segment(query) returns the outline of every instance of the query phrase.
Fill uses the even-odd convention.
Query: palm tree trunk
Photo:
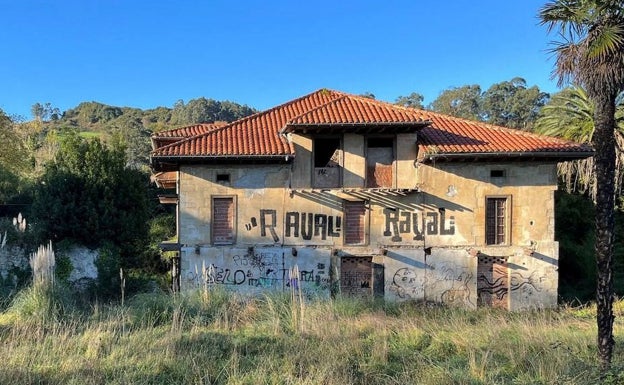
[[[595,252],[597,265],[597,290],[596,294],[597,306],[598,350],[599,359],[604,370],[610,367],[614,347],[613,328],[614,319],[613,310],[614,293],[613,288],[613,250],[615,193],[614,189],[615,169],[615,144],[614,135],[615,121],[614,117],[615,109],[615,95],[603,95],[594,95],[593,100],[595,104],[595,131],[593,137],[593,142],[595,150],[594,163],[597,187],[596,198],[596,216],[595,220],[596,234]]]

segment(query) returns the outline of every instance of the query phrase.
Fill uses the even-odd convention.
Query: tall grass
[[[71,294],[66,287],[55,283],[55,256],[51,241],[47,246],[43,245],[30,255],[29,261],[32,272],[32,284],[18,293],[12,301],[11,305],[3,315],[8,320],[25,325],[30,325],[34,324],[38,327],[44,324],[57,324],[74,311],[74,302]]]
[[[617,341],[614,368],[606,377],[600,378],[596,368],[594,307],[515,313],[483,309],[472,311],[440,307],[430,308],[411,303],[391,304],[375,301],[341,299],[314,302],[301,300],[294,284],[291,292],[252,298],[232,294],[216,287],[172,295],[161,293],[142,294],[128,299],[125,305],[93,305],[88,311],[68,313],[43,325],[8,316],[10,312],[0,315],[0,354],[3,358],[0,383],[39,384],[417,384],[624,384],[624,376],[617,369],[624,369],[623,324],[620,317],[616,318],[615,333]],[[618,317],[624,314],[624,302],[618,302],[615,307]]]

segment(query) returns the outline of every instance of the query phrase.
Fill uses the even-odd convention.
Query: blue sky
[[[329,88],[357,94],[371,91],[379,100],[394,101],[398,96],[418,92],[425,96],[425,105],[431,102],[446,88],[478,83],[485,91],[490,85],[519,76],[549,93],[558,89],[550,78],[553,62],[547,50],[554,35],[547,35],[546,29],[538,24],[537,13],[547,0],[502,1],[498,0],[452,0],[443,1],[394,0],[380,1],[358,0],[273,1],[185,0],[168,1],[110,0],[0,0],[2,23],[0,27],[0,108],[9,114],[17,114],[29,119],[31,104],[49,102],[63,111],[83,101],[97,101],[111,105],[150,108],[161,106],[171,107],[179,98],[185,101],[202,96],[219,100],[230,100],[262,110],[321,88]]]

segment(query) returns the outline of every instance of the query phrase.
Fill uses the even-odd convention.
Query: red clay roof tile
[[[161,131],[153,134],[152,137],[157,138],[186,138],[202,134],[216,128],[222,127],[228,123],[226,122],[221,121],[213,123],[204,123],[191,125],[167,130]]]
[[[295,150],[281,133],[289,126],[307,125],[374,124],[411,124],[420,129],[418,136],[419,146],[424,153],[447,154],[496,154],[505,153],[509,155],[521,153],[584,153],[591,156],[591,150],[589,146],[564,140],[443,115],[429,111],[406,108],[375,100],[325,89],[321,89],[310,94],[220,127],[214,128],[152,151],[152,158],[218,157],[275,156],[293,155]],[[187,128],[188,133],[193,134],[192,130]],[[179,133],[183,133],[185,128],[181,128]]]

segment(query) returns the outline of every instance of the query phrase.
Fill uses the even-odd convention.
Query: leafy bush
[[[146,245],[149,213],[147,188],[149,181],[147,175],[137,170],[127,168],[124,148],[119,146],[108,148],[98,140],[86,140],[74,134],[70,134],[62,139],[60,149],[53,162],[47,166],[43,175],[35,190],[32,212],[40,228],[42,240],[50,239],[54,242],[67,239],[91,248],[97,248],[109,242],[118,245],[123,246],[120,251],[123,267],[140,265],[142,252]]]

